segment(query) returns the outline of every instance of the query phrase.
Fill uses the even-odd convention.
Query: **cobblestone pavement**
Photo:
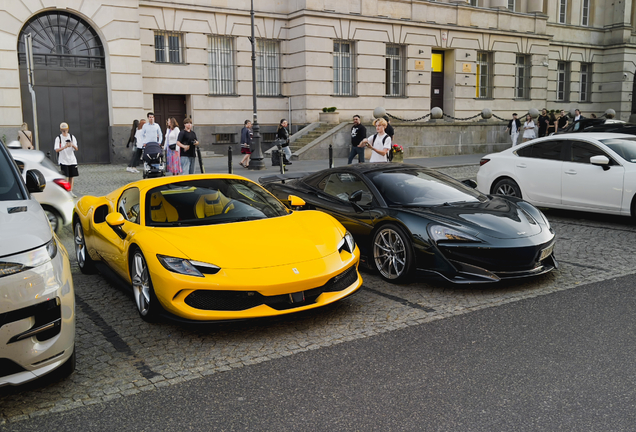
[[[445,284],[414,283],[406,285],[390,285],[371,273],[363,272],[364,286],[355,296],[325,308],[278,318],[230,324],[196,326],[170,323],[147,324],[139,318],[128,288],[101,275],[82,275],[74,262],[73,271],[77,300],[77,371],[66,380],[47,379],[18,388],[0,388],[0,424],[103,402],[184,382],[204,376],[349,341],[528,298],[576,287],[580,285],[635,273],[632,258],[636,250],[636,228],[629,219],[565,212],[547,212],[548,217],[559,236],[555,252],[561,266],[559,270],[540,277],[492,285],[460,286]],[[139,177],[123,172],[123,167],[97,166],[78,183],[78,194],[91,189],[94,195],[104,193]],[[442,169],[459,179],[475,177],[477,166]],[[69,250],[73,248],[71,230],[67,227],[60,237]]]

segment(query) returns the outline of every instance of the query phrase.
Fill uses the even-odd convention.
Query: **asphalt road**
[[[631,275],[436,321],[246,367],[106,403],[4,425],[4,431],[135,430],[139,431],[228,430],[372,430],[480,431],[537,431],[542,430],[585,431],[634,430],[636,426],[636,363],[634,277]]]

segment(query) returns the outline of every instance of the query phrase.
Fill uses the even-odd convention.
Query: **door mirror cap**
[[[594,165],[609,165],[609,160],[606,156],[600,155],[596,155],[598,156],[592,156],[590,159],[590,163]]]
[[[301,198],[297,196],[293,195],[289,195],[288,197],[288,201],[289,201],[291,206],[294,207],[302,207],[306,205],[306,202]]]
[[[359,202],[362,198],[363,194],[363,190],[359,190],[354,192],[350,195],[349,200],[350,202],[355,203]]]
[[[109,213],[106,217],[106,221],[109,226],[112,227],[120,227],[124,224],[125,220],[125,218],[121,214],[117,212],[112,212],[114,213]]]
[[[36,193],[43,192],[46,185],[46,181],[43,175],[39,170],[35,169],[27,170],[26,177],[26,184],[27,188],[30,193]]]
[[[462,180],[461,183],[471,188],[475,189],[477,188],[477,184],[474,180],[470,179],[464,179],[466,180]]]

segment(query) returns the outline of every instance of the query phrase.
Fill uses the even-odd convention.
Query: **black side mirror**
[[[26,177],[26,182],[27,188],[30,193],[38,193],[44,190],[46,185],[46,181],[43,175],[39,170],[35,169],[27,170]]]
[[[360,201],[362,199],[363,191],[361,190],[360,190],[353,192],[349,197],[349,201],[352,203],[356,203]]]
[[[477,188],[477,184],[474,180],[470,179],[465,179],[467,180],[462,180],[461,183],[471,188],[475,189]]]

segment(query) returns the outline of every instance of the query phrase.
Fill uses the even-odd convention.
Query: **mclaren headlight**
[[[432,239],[436,242],[481,242],[479,239],[473,236],[456,229],[444,226],[438,225],[433,225],[429,227],[429,232]]]
[[[356,245],[352,235],[347,231],[344,236],[339,243],[337,249],[340,254],[343,250],[349,252],[351,255],[354,252]]]
[[[211,264],[188,260],[183,258],[171,257],[157,254],[157,257],[161,264],[169,271],[185,275],[199,277],[204,277],[204,274],[215,274],[220,271],[220,267]]]
[[[31,269],[42,265],[52,260],[58,254],[58,247],[56,238],[54,236],[53,239],[45,245],[35,249],[17,254],[0,257],[0,277],[3,277]]]

